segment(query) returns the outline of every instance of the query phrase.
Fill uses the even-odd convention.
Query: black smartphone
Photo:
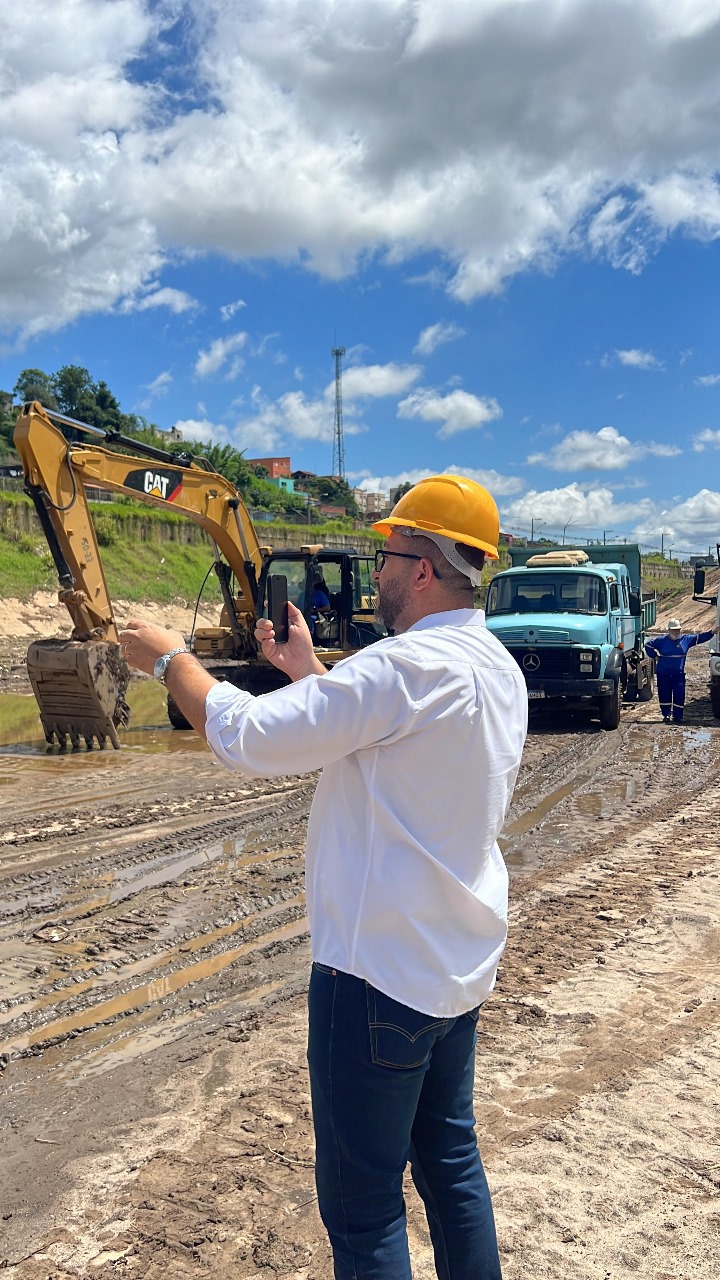
[[[267,581],[268,616],[273,625],[276,643],[287,643],[289,635],[287,577],[283,575],[269,575]]]

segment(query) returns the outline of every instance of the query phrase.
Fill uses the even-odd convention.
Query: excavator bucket
[[[51,639],[38,641],[30,645],[27,656],[28,675],[38,704],[46,740],[51,744],[56,741],[62,747],[79,747],[81,738],[91,750],[95,737],[102,748],[108,737],[115,748],[120,746],[117,728],[126,726],[129,719],[129,708],[124,697],[128,684],[130,672],[117,644],[103,641],[80,641]]]

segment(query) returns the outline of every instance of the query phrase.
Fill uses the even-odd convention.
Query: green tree
[[[405,483],[399,486],[395,494],[395,502],[396,502],[414,487],[411,483],[406,481]]]
[[[13,398],[12,393],[0,390],[0,449],[3,453],[14,450],[13,436],[14,426],[16,416],[13,410]]]
[[[133,431],[139,421],[134,415],[126,415],[122,413],[119,402],[103,380],[93,386],[96,418],[94,425],[98,425],[107,430]]]
[[[58,410],[58,404],[53,384],[53,378],[40,370],[31,368],[21,371],[13,389],[13,394],[17,402],[24,403],[28,401],[39,400],[46,408]]]
[[[89,371],[81,366],[67,365],[60,368],[51,378],[51,385],[56,398],[57,406],[63,414],[86,422],[95,402],[95,388]]]
[[[355,519],[359,518],[360,513],[347,480],[329,476],[316,476],[303,479],[303,489],[319,500],[334,505],[343,507],[347,515]]]

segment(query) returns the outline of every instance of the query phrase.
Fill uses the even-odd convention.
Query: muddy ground
[[[329,1280],[332,1267],[314,1199],[312,1135],[304,1055],[308,943],[302,891],[303,842],[314,777],[255,783],[216,767],[195,735],[160,729],[119,753],[46,754],[37,741],[0,750],[0,1143],[0,1267],[19,1280],[101,1277]],[[717,990],[720,851],[720,735],[709,708],[706,646],[690,664],[687,724],[682,728],[662,726],[656,703],[627,706],[618,733],[605,733],[582,715],[557,721],[536,712],[502,845],[511,870],[511,933],[497,988],[481,1017],[477,1061],[476,1110],[480,1142],[493,1191],[506,1280],[708,1279],[717,1274],[720,1251],[720,1061]],[[434,1275],[426,1230],[413,1188],[407,1188],[415,1276]],[[0,648],[6,688],[23,689],[22,645],[6,639]]]

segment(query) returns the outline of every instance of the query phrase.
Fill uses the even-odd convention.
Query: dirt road
[[[28,746],[0,752],[0,1106],[1,1141],[0,1267],[19,1280],[59,1280],[67,1276],[329,1280],[332,1268],[314,1200],[311,1127],[304,1057],[307,940],[302,887],[304,831],[315,778],[251,782],[216,767],[194,735],[161,730],[139,734],[124,752],[56,756]],[[706,650],[690,665],[688,721],[684,729],[662,726],[656,703],[625,708],[619,733],[605,733],[582,717],[534,721],[503,845],[512,874],[511,935],[496,991],[480,1020],[476,1102],[480,1142],[494,1194],[506,1280],[701,1279],[717,1274],[720,1251],[720,1059],[716,976],[719,962],[720,740],[706,693]],[[416,1277],[433,1276],[428,1239],[415,1193],[407,1188]]]

